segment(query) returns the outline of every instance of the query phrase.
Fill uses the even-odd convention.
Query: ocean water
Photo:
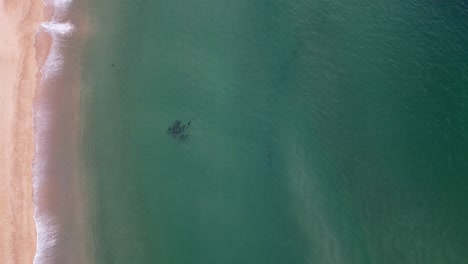
[[[88,181],[95,263],[217,263],[321,263],[325,264],[346,263],[465,263],[468,258],[465,248],[468,243],[468,62],[468,6],[465,1],[350,1],[202,0],[198,1],[168,0],[99,0],[91,3],[91,36],[86,48],[81,95],[83,135],[81,148]],[[189,138],[181,141],[166,133],[176,120],[191,124],[186,129]]]

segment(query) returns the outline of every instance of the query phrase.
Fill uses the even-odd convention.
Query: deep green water
[[[87,162],[97,263],[236,264],[317,263],[321,264],[466,263],[468,239],[468,6],[465,1],[308,0],[304,1],[229,0],[95,0],[91,22],[95,33],[88,46],[83,101],[85,126],[83,152]],[[191,122],[186,142],[174,141],[165,131],[177,119]]]

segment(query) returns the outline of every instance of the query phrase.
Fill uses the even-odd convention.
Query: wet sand
[[[36,75],[38,68],[36,64],[34,43],[36,30],[44,18],[44,7],[42,1],[15,0],[0,0],[0,26],[2,33],[0,41],[0,152],[0,263],[7,264],[32,263],[36,249],[36,225],[33,217],[32,178],[32,166],[34,150],[32,118],[32,109],[36,83]]]

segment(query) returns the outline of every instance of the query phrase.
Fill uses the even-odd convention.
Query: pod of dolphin
[[[187,131],[190,126],[191,122],[190,120],[187,124],[181,124],[183,123],[179,120],[176,120],[173,125],[168,128],[167,133],[167,134],[171,135],[174,139],[178,139],[179,141],[183,141],[187,139],[189,135],[188,134],[186,131]]]

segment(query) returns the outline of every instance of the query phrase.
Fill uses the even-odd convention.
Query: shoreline
[[[44,18],[44,5],[42,1],[3,0],[0,4],[0,24],[3,36],[0,42],[0,74],[2,81],[0,93],[0,148],[0,218],[0,262],[5,264],[14,263],[32,263],[36,252],[37,238],[36,225],[33,215],[34,210],[33,197],[32,165],[35,151],[33,136],[32,109],[36,86],[36,74],[39,70],[36,60],[35,35]]]
[[[33,193],[34,215],[37,233],[37,249],[34,259],[34,264],[51,263],[92,263],[92,240],[88,215],[85,175],[81,169],[80,148],[80,133],[81,129],[80,114],[81,72],[82,65],[81,51],[87,35],[86,1],[66,1],[62,0],[54,1],[45,1],[45,20],[40,26],[37,31],[35,44],[37,53],[36,60],[40,70],[37,74],[36,92],[33,101],[33,116],[32,120],[34,133],[35,150],[33,166]]]

